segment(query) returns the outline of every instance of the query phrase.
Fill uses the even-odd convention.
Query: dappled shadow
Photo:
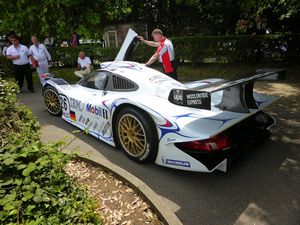
[[[244,159],[241,163],[232,167],[228,173],[216,172],[211,174],[187,172],[160,167],[154,164],[138,164],[131,161],[121,152],[109,146],[90,136],[70,133],[76,128],[60,119],[49,115],[44,108],[40,94],[31,95],[26,93],[21,96],[22,101],[31,107],[43,127],[53,126],[70,136],[75,135],[80,141],[80,148],[89,148],[96,149],[102,156],[138,177],[142,180],[164,199],[176,213],[184,225],[207,224],[205,225],[232,224],[285,224],[296,225],[300,224],[300,178],[300,171],[299,110],[299,91],[300,85],[296,83],[291,84],[287,83],[283,85],[276,82],[259,82],[256,88],[261,92],[283,96],[278,101],[266,109],[278,122],[272,129],[271,138],[262,144],[254,146],[245,146]],[[53,135],[46,133],[42,135]]]

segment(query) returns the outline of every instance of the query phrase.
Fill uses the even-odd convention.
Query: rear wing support
[[[174,104],[181,106],[183,106],[202,109],[211,110],[211,94],[219,91],[223,91],[222,99],[220,103],[215,106],[223,110],[241,113],[249,113],[249,109],[259,109],[254,98],[253,93],[254,81],[268,76],[273,75],[279,72],[286,72],[286,69],[276,69],[276,70],[260,73],[254,75],[250,77],[239,79],[237,80],[220,82],[212,84],[205,85],[188,90],[172,89],[169,96],[169,101]]]
[[[253,109],[257,109],[258,107],[255,100],[253,96],[253,92],[254,82],[249,82],[248,84],[235,86],[226,89],[223,91],[222,102],[215,106],[223,110],[232,111],[234,112],[247,113],[249,112],[249,108]]]

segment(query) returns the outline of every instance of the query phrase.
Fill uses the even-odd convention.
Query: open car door
[[[130,56],[137,46],[139,42],[137,38],[138,34],[134,31],[131,29],[129,29],[125,39],[119,52],[116,58],[115,57],[115,61],[124,61],[128,60]]]

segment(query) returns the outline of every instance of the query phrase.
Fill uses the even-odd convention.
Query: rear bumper
[[[238,124],[234,126],[223,132],[229,139],[231,143],[231,147],[226,149],[210,152],[197,151],[193,150],[179,149],[182,151],[205,166],[209,172],[216,170],[220,170],[226,173],[228,166],[232,162],[240,159],[242,155],[242,148],[262,141],[269,137],[270,131],[268,129],[276,123],[275,119],[264,112],[260,111]]]

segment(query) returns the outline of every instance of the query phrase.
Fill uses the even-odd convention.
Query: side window
[[[90,88],[92,89],[103,90],[106,78],[108,74],[108,72],[104,71],[95,71],[89,74],[81,80],[80,79],[79,85],[80,85],[84,87]]]

